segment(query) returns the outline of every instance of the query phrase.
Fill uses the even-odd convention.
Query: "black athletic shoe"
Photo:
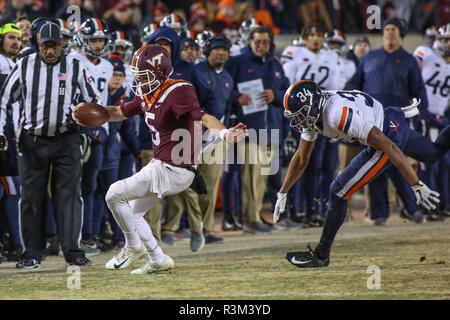
[[[31,258],[24,258],[16,264],[16,268],[31,269],[37,269],[41,267],[41,266],[40,262],[35,259]]]
[[[225,213],[222,222],[222,231],[226,231],[235,230],[235,227],[233,218],[230,212],[226,214]]]
[[[441,211],[442,210],[436,209],[434,210],[428,211],[426,217],[427,221],[444,221],[445,219],[445,217]]]
[[[224,238],[218,237],[217,235],[211,234],[209,234],[205,236],[205,243],[208,244],[218,243],[222,243],[224,242]]]
[[[21,245],[14,245],[9,248],[9,249],[5,254],[9,262],[10,261],[20,261],[21,257],[22,249]]]
[[[46,255],[49,256],[58,256],[59,254],[59,248],[60,250],[59,242],[57,236],[54,236],[47,239],[46,240]]]
[[[71,258],[66,260],[67,264],[70,266],[91,266],[92,264],[92,262],[88,259],[86,257],[80,256],[76,256],[78,257]]]
[[[304,252],[288,252],[285,257],[290,263],[300,268],[308,268],[327,267],[331,259],[328,257],[324,259],[320,259],[316,254],[314,250],[308,244],[308,250],[310,251]]]

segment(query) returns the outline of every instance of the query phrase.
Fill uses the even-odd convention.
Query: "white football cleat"
[[[131,264],[146,255],[146,251],[145,246],[141,245],[143,246],[139,249],[133,249],[126,246],[122,248],[120,252],[106,263],[106,268],[111,270],[115,270],[127,268]]]
[[[163,271],[167,271],[173,268],[174,266],[174,262],[170,256],[166,255],[165,256],[163,263],[159,264],[153,263],[151,261],[147,262],[144,266],[131,272],[132,275],[137,275],[150,274],[157,273]]]

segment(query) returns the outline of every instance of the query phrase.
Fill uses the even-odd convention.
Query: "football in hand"
[[[83,126],[92,128],[101,126],[103,124],[108,121],[109,117],[108,113],[104,107],[95,103],[85,103],[77,106],[74,110],[74,115],[77,119]]]

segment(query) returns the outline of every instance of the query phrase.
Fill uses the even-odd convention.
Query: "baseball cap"
[[[14,32],[20,34],[18,35],[22,36],[22,33],[19,27],[16,25],[12,23],[8,23],[4,25],[0,28],[0,34],[3,35],[10,32]]]
[[[217,36],[210,39],[210,50],[212,50],[219,47],[224,48],[228,50],[231,48],[231,41],[226,38],[222,36]]]
[[[61,32],[60,27],[56,24],[52,22],[47,22],[40,28],[39,35],[39,41],[41,44],[52,41],[56,43],[60,43],[61,39]]]
[[[368,44],[370,48],[370,42],[367,36],[361,36],[357,38],[356,38],[354,42],[354,46],[355,46],[360,42],[364,42]]]
[[[383,30],[384,32],[384,28],[389,24],[391,24],[395,26],[399,29],[400,33],[400,34],[402,38],[406,36],[407,28],[405,20],[398,18],[389,18],[388,20],[387,18],[383,24]]]
[[[117,58],[109,58],[108,60],[113,66],[113,71],[118,71],[123,73],[124,75],[125,73],[125,69],[123,61]]]
[[[183,49],[187,47],[193,47],[197,50],[199,50],[199,46],[198,45],[195,41],[195,40],[190,38],[186,38],[182,40],[182,47]]]

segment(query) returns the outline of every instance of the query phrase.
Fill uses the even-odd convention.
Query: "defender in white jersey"
[[[294,60],[284,63],[283,68],[286,76],[289,80],[290,84],[306,79],[312,80],[317,82],[321,89],[331,90],[339,88],[339,73],[338,56],[335,52],[323,49],[323,45],[325,41],[324,32],[321,26],[316,24],[312,24],[306,26],[302,31],[302,37],[306,43],[306,47],[299,47]],[[318,148],[316,148],[312,157],[319,160],[313,162],[307,169],[305,177],[300,183],[298,190],[304,195],[305,211],[305,216],[297,218],[297,222],[303,224],[303,227],[317,227],[322,225],[325,212],[326,200],[328,192],[319,187],[331,182],[334,177],[338,160],[338,142],[329,139],[321,138],[318,142]],[[321,198],[321,202],[316,200]],[[320,193],[324,193],[323,197]]]
[[[317,25],[310,25],[301,33],[306,42],[306,47],[298,47],[295,53],[295,57],[292,61],[286,62],[283,66],[284,71],[291,84],[301,80],[311,80],[317,82],[321,89],[332,90],[337,89],[338,75],[338,56],[335,52],[328,50],[323,50],[322,46],[325,40],[323,31]]]
[[[285,209],[287,192],[303,173],[308,164],[317,137],[319,133],[331,138],[338,138],[349,142],[357,140],[369,147],[360,152],[330,185],[330,204],[326,215],[323,232],[318,246],[313,251],[310,247],[308,252],[290,252],[286,254],[286,259],[297,267],[324,267],[329,265],[331,246],[338,230],[344,221],[347,208],[347,201],[355,192],[368,183],[393,164],[403,173],[417,196],[417,203],[427,208],[435,208],[439,200],[439,194],[431,190],[420,180],[404,154],[421,161],[430,162],[438,161],[445,156],[450,147],[450,127],[445,128],[434,143],[409,127],[405,119],[419,114],[417,100],[410,106],[402,108],[383,108],[381,104],[369,95],[359,91],[321,91],[317,84],[312,81],[303,80],[291,85],[284,95],[285,116],[291,120],[291,128],[302,132],[301,142],[297,151],[291,160],[286,178],[278,194],[278,198],[273,215],[274,223],[276,223],[280,215]]]
[[[438,34],[438,40],[439,42],[438,49],[434,49],[424,46],[420,46],[414,51],[413,55],[417,60],[422,71],[422,75],[426,88],[429,105],[428,110],[432,113],[442,117],[445,113],[446,109],[450,106],[449,94],[450,90],[450,24],[448,24],[448,30],[445,32],[445,25],[442,29],[442,34]]]
[[[425,46],[421,46],[416,49],[413,54],[417,60],[421,69],[421,73],[425,84],[429,106],[428,108],[429,112],[435,115],[435,120],[427,125],[424,132],[433,142],[438,135],[440,130],[448,124],[448,111],[450,104],[449,94],[450,90],[450,23],[436,30],[437,36],[437,41],[436,49]],[[450,201],[448,197],[449,175],[449,169],[448,160],[444,159],[438,163],[431,165],[421,164],[420,169],[424,178],[429,179],[429,183],[434,182],[442,196],[440,208],[433,212],[428,212],[428,220],[441,220],[444,213],[449,211]]]
[[[82,54],[86,59],[84,59],[85,65],[94,79],[95,84],[101,95],[103,105],[107,103],[108,94],[107,89],[107,85],[113,74],[113,67],[111,63],[102,57],[108,51],[108,43],[110,36],[110,32],[107,23],[97,18],[89,18],[80,26],[80,35]]]

